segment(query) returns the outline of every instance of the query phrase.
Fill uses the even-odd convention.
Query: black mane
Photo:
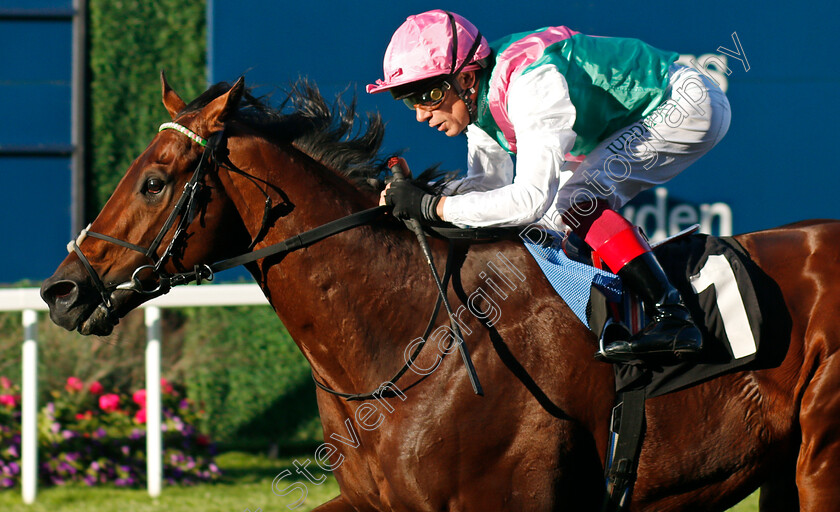
[[[257,129],[271,140],[279,142],[291,142],[300,150],[326,166],[345,176],[358,185],[381,189],[386,170],[385,160],[379,154],[384,134],[384,124],[379,113],[367,113],[362,120],[356,111],[356,97],[348,104],[338,96],[332,106],[325,100],[315,84],[306,79],[299,79],[290,86],[286,98],[278,108],[270,106],[267,100],[255,97],[248,92],[244,93],[235,119]],[[213,85],[188,105],[180,114],[198,111],[230,89],[231,85],[223,82]]]

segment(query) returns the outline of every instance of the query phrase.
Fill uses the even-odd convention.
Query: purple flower
[[[93,461],[90,465],[90,470],[91,468],[94,472],[99,471],[100,467],[101,467],[99,463],[97,461]]]
[[[50,428],[51,432],[56,434],[60,432],[61,429],[61,425],[57,422],[53,422]]]
[[[129,437],[132,440],[136,440],[140,439],[145,436],[145,432],[143,430],[137,429],[133,429]]]
[[[216,464],[211,462],[208,467],[210,471],[210,472],[216,474],[221,472]]]
[[[64,439],[70,439],[74,437],[76,437],[76,433],[72,431],[68,430],[64,430],[60,433]]]
[[[19,458],[20,456],[17,446],[13,444],[9,446],[7,450],[9,455],[13,458]]]
[[[8,467],[11,472],[12,476],[20,473],[20,466],[15,462],[9,462],[7,467]]]
[[[2,487],[9,488],[14,486],[14,480],[13,480],[9,478],[5,478],[1,480],[0,481],[0,487]]]
[[[189,408],[189,403],[186,399],[182,399],[179,404],[179,409],[181,409],[185,410]]]
[[[54,415],[55,411],[55,406],[53,402],[49,402],[48,404],[47,402],[46,409],[47,413],[51,415]]]
[[[128,456],[130,452],[130,450],[128,446],[127,445],[123,445],[120,449],[123,454],[123,455]]]
[[[104,438],[107,434],[104,428],[100,427],[94,432],[93,437],[99,439]]]
[[[83,478],[84,482],[89,486],[91,486],[95,485],[97,480],[95,476],[88,475]]]

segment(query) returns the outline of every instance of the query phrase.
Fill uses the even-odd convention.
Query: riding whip
[[[469,379],[475,394],[483,396],[483,390],[457,322],[453,313],[444,289],[435,266],[429,245],[422,227],[416,218],[409,218],[404,221],[405,225],[415,234],[417,238],[427,263],[431,270],[432,275],[450,320],[451,327],[456,337],[456,342],[463,361],[466,367]],[[402,168],[398,157],[393,157],[388,160],[388,166],[397,181],[405,179],[405,174]]]

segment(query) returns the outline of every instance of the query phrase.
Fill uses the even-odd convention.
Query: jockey
[[[652,321],[637,336],[608,345],[601,356],[613,361],[626,361],[653,354],[692,356],[702,349],[702,335],[693,322],[678,290],[672,285],[639,230],[615,211],[640,192],[668,181],[716,145],[726,133],[730,119],[729,101],[715,83],[697,70],[675,64],[678,54],[659,50],[635,39],[586,36],[563,26],[510,35],[491,45],[467,19],[441,9],[408,17],[393,35],[384,57],[384,78],[366,87],[369,94],[387,91],[415,111],[416,120],[453,137],[465,131],[468,145],[467,177],[447,184],[442,195],[431,195],[406,180],[389,184],[380,199],[399,217],[448,222],[462,227],[521,226],[533,223],[554,231],[567,227],[585,241],[630,290],[640,296]]]

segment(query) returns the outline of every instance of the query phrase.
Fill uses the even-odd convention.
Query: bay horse
[[[610,365],[594,361],[595,337],[557,296],[522,243],[506,240],[466,245],[446,289],[485,390],[483,396],[474,395],[459,357],[444,357],[450,350],[441,334],[413,362],[412,370],[371,400],[346,400],[325,391],[317,394],[326,445],[316,456],[318,463],[334,469],[341,495],[315,509],[319,512],[404,511],[599,510],[604,494],[603,464],[614,397],[614,374]],[[354,126],[354,108],[328,105],[312,85],[296,84],[281,112],[248,95],[241,79],[233,85],[216,84],[187,106],[162,77],[163,103],[175,124],[159,132],[129,168],[109,201],[41,290],[55,324],[86,334],[107,335],[119,318],[143,302],[168,290],[163,277],[193,272],[200,279],[207,263],[254,251],[377,204],[378,151],[384,130],[377,116],[368,116],[365,130]],[[840,221],[811,221],[736,237],[760,267],[778,284],[793,322],[789,339],[762,342],[790,344],[782,363],[774,368],[734,373],[646,402],[647,425],[631,507],[632,511],[726,510],[761,486],[761,511],[840,511],[840,252]],[[437,299],[437,291],[413,234],[386,215],[301,249],[260,259],[247,266],[324,387],[353,393],[381,389],[413,350]],[[436,261],[446,261],[448,243],[435,237],[428,241]],[[186,185],[202,190],[173,216]],[[200,142],[223,141],[213,156]],[[435,333],[447,324],[438,318]],[[211,166],[203,175],[193,169]]]

